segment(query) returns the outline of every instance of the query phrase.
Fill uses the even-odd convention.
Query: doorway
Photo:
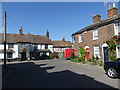
[[[21,55],[21,60],[26,60],[26,52],[22,52]]]
[[[104,62],[107,62],[108,60],[108,47],[103,47],[104,58]]]

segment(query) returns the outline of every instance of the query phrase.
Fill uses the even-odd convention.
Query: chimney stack
[[[19,34],[22,35],[23,35],[23,33],[22,26],[19,30]]]
[[[63,36],[62,41],[65,41],[65,37],[64,38]]]
[[[101,21],[101,16],[97,14],[94,16],[93,17],[93,23],[97,23],[97,22]]]
[[[46,35],[49,39],[49,31],[47,29]]]
[[[118,7],[117,9],[115,3],[113,3],[113,7],[108,9],[107,14],[108,12],[108,18],[112,17],[116,15],[118,15]]]

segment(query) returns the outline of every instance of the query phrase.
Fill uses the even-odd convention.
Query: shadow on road
[[[113,89],[113,87],[107,85],[97,81],[93,78],[85,75],[83,74],[77,74],[68,70],[64,70],[64,71],[48,73],[47,70],[50,69],[54,69],[55,66],[49,67],[41,67],[43,68],[39,67],[47,64],[36,65],[35,63],[31,62],[27,62],[25,63],[9,64],[8,67],[11,68],[11,72],[9,74],[6,78],[3,78],[3,89],[8,88],[109,88]],[[2,74],[5,75],[5,74],[6,73]]]

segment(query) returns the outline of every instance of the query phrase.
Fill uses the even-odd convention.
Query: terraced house
[[[49,37],[49,33],[47,29],[46,35],[33,35],[29,33],[27,34],[23,34],[22,26],[19,31],[19,34],[8,34],[8,32],[6,36],[7,38],[6,44],[7,42],[6,47],[7,59],[16,59],[14,60],[18,59],[22,60],[31,59],[29,60],[38,59],[46,59],[44,58],[50,55],[50,53],[56,52],[59,53],[59,57],[64,57],[64,53],[63,55],[65,49],[68,48],[72,48],[72,43],[69,41],[65,41],[64,37],[62,40],[58,41],[52,41]],[[4,59],[4,41],[3,43],[4,38],[4,34],[2,32],[0,35],[0,59]]]
[[[71,42],[70,41],[66,41],[64,37],[63,36],[62,40],[56,41],[52,41],[53,43],[53,51],[58,53],[59,57],[64,57],[64,55],[65,49],[69,49],[73,47]]]
[[[116,47],[116,54],[117,58],[120,58],[120,36],[119,38],[120,32],[120,15],[118,13],[118,8],[114,7],[107,9],[108,18],[104,20],[101,20],[101,16],[97,14],[94,16],[93,17],[93,24],[90,25],[72,34],[72,36],[74,43],[74,47],[76,51],[76,55],[79,56],[79,49],[80,47],[84,47],[89,53],[88,58],[93,56],[95,57],[97,56],[104,62],[108,60],[108,44],[106,43],[106,39],[107,40],[115,36],[115,34],[118,38],[118,40],[116,44],[117,44]]]
[[[23,34],[23,32],[22,27],[19,31],[19,34],[7,34],[6,37],[7,37],[6,41],[7,39],[6,43],[7,41],[6,47],[7,51],[6,49],[7,55],[7,59],[20,59],[24,60],[29,59],[38,59],[41,57],[39,56],[48,55],[52,52],[53,52],[53,47],[51,39],[49,39],[49,33],[47,30],[46,35],[33,35],[29,33],[27,34]],[[4,46],[3,42],[4,38],[3,40],[4,36],[2,32],[0,35],[0,59],[4,59]]]

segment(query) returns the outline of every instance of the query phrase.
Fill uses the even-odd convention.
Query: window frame
[[[82,34],[79,34],[78,37],[78,43],[83,42],[82,38]]]
[[[8,59],[14,58],[13,57],[13,53],[8,53],[7,52],[7,57]],[[8,57],[8,56],[12,55],[10,56],[12,57]],[[11,54],[9,55],[8,54],[9,54]]]
[[[120,21],[116,21],[118,22],[115,22],[115,35],[119,35],[120,31]]]
[[[48,44],[45,44],[45,49],[47,49],[48,49]],[[47,48],[46,48],[46,47],[47,47]]]
[[[13,43],[9,43],[8,46],[8,50],[10,48],[14,48],[14,44]]]
[[[92,29],[93,36],[93,40],[95,40],[99,39],[99,37],[98,28],[93,30]],[[96,32],[97,30],[97,34]]]
[[[34,50],[37,50],[38,48],[38,44],[34,44]]]
[[[95,58],[96,56],[100,57],[100,47],[98,45],[94,45],[96,46],[93,46],[94,56]],[[97,50],[94,49],[98,48],[97,49]]]

